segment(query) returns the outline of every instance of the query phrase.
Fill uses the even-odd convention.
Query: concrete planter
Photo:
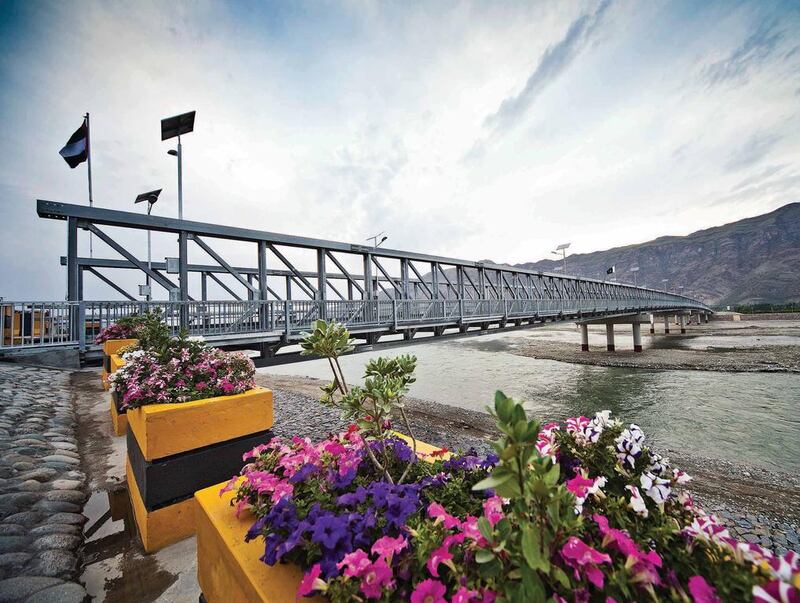
[[[240,470],[244,452],[272,438],[269,431],[273,423],[272,391],[262,388],[256,388],[244,393],[184,403],[150,405],[129,410],[126,414],[128,423],[126,475],[135,518],[145,550],[151,552],[190,536],[195,532],[193,493],[227,478]]]
[[[130,345],[134,345],[138,343],[138,339],[112,339],[103,343],[103,350],[104,356],[103,360],[102,381],[103,389],[108,390],[109,388],[108,375],[114,372],[116,368],[112,370],[111,357],[113,355],[118,355],[119,350]]]
[[[243,511],[237,519],[230,502],[236,493],[231,490],[220,496],[219,492],[228,482],[222,482],[195,493],[197,538],[198,579],[205,603],[226,603],[230,601],[239,601],[253,603],[293,603],[304,572],[298,566],[287,564],[265,565],[259,558],[264,554],[264,544],[260,538],[245,544],[245,534],[255,521],[255,517],[248,511]],[[417,451],[428,454],[439,448],[417,441]],[[302,601],[325,601],[321,596]],[[403,434],[395,434],[409,441]],[[442,457],[446,460],[451,455],[447,454]]]

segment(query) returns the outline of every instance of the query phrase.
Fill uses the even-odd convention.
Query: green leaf
[[[479,549],[475,555],[475,559],[477,563],[482,564],[487,563],[491,561],[495,558],[491,550],[483,549]]]
[[[540,547],[540,542],[539,533],[535,525],[531,524],[527,524],[523,526],[521,543],[524,557],[529,567],[548,573],[550,565],[549,560],[543,556]]]
[[[473,491],[476,491],[490,489],[495,489],[501,486],[513,478],[513,475],[509,473],[500,473],[499,476],[496,470],[493,474],[476,483],[472,488]]]

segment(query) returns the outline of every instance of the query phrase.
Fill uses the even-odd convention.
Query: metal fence
[[[580,313],[605,314],[640,311],[693,310],[708,312],[710,308],[699,303],[689,303],[684,299],[649,294],[647,299],[470,299],[327,301],[299,300],[154,302],[98,301],[74,302],[0,302],[3,325],[0,351],[58,346],[91,347],[100,331],[123,317],[159,309],[171,333],[176,334],[184,327],[190,336],[219,337],[234,337],[242,335],[261,335],[266,340],[288,340],[309,329],[317,318],[345,323],[353,331],[388,331],[403,327],[434,326],[454,327],[476,323],[576,315]]]

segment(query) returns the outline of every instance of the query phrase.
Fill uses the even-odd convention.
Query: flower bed
[[[349,430],[314,444],[309,439],[272,440],[249,451],[241,476],[234,477],[222,492],[233,491],[234,513],[250,512],[255,519],[244,539],[264,541],[262,560],[271,567],[287,562],[305,570],[296,595],[324,595],[332,601],[375,600],[420,603],[498,601],[610,602],[635,600],[797,602],[800,598],[800,556],[791,551],[781,558],[756,545],[736,542],[716,519],[697,508],[683,487],[690,478],[646,446],[644,433],[635,425],[625,425],[605,411],[591,417],[574,417],[561,424],[528,420],[522,405],[497,392],[493,411],[501,437],[495,444],[496,454],[484,459],[468,452],[443,461],[434,454],[419,463],[413,436],[410,445],[391,434],[387,416],[399,415],[408,428],[400,397],[413,379],[413,357],[369,362],[363,387],[348,388],[335,358],[348,347],[346,330],[321,323],[303,346],[329,358],[335,378],[322,397],[357,421]]]
[[[176,339],[145,337],[148,347],[126,351],[123,355],[124,364],[110,378],[117,423],[123,417],[127,418],[128,429],[126,474],[134,513],[145,550],[154,551],[194,533],[194,492],[224,479],[239,466],[242,453],[268,437],[273,421],[271,391],[255,387],[253,362],[245,355],[205,347],[201,341],[191,340],[182,335]]]

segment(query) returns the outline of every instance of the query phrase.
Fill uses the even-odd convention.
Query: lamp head
[[[175,156],[177,156],[177,152],[175,149],[171,149],[168,151],[168,155]]]

